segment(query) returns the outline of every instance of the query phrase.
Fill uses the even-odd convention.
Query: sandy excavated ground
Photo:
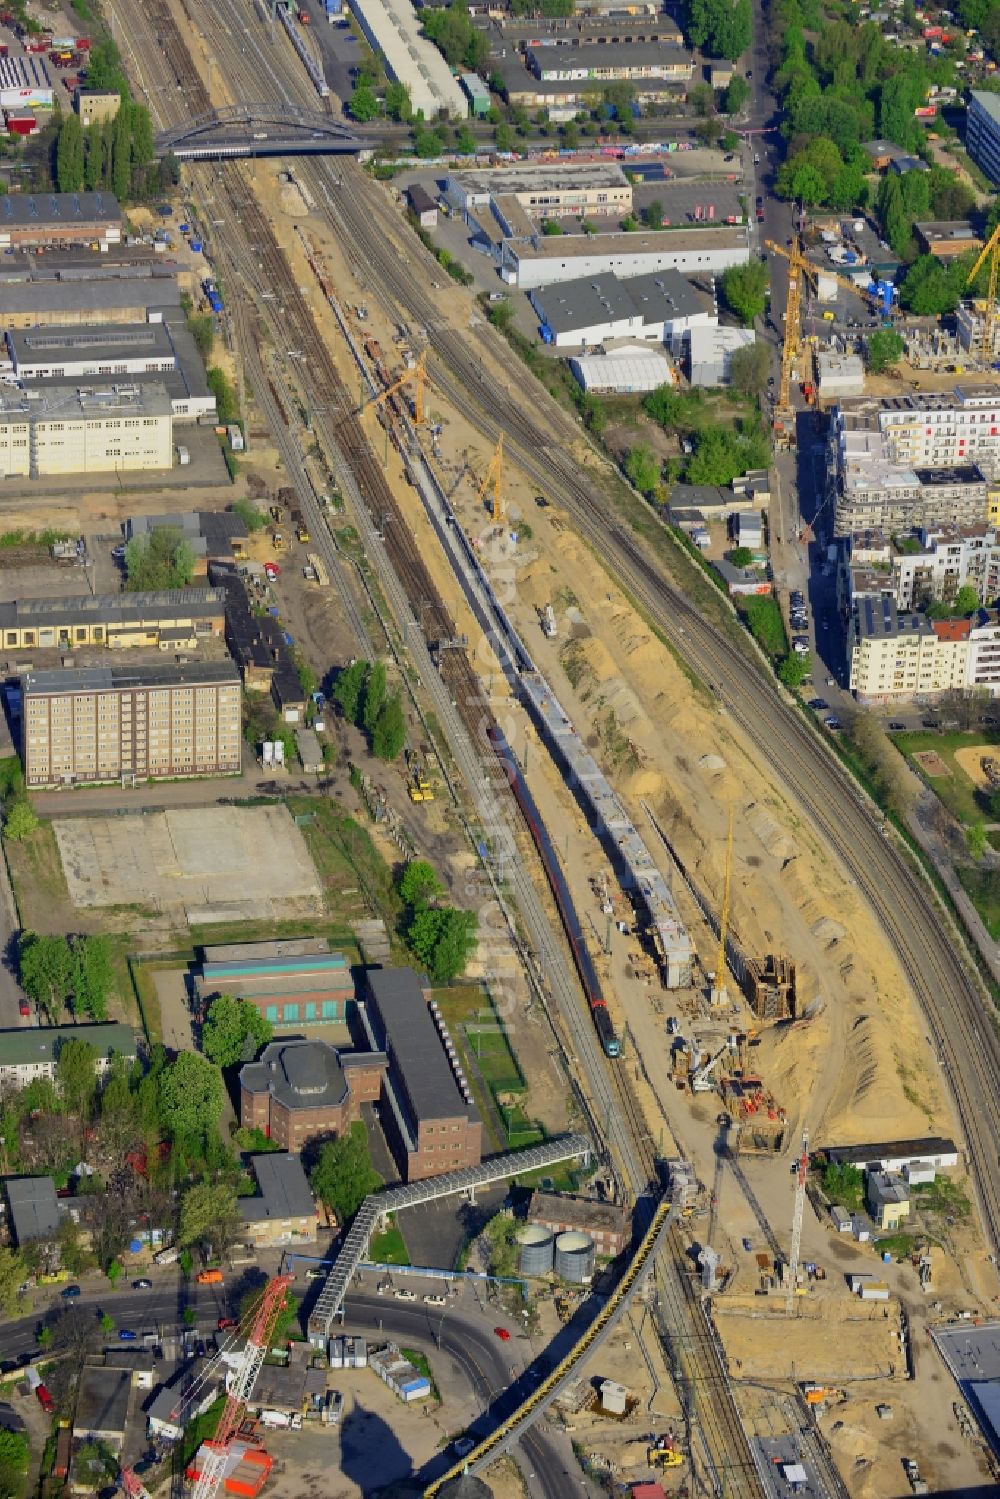
[[[1000,758],[991,746],[977,745],[954,750],[954,758],[959,767],[969,778],[975,787],[990,789],[991,783],[983,768],[982,760],[991,758],[1000,766]]]

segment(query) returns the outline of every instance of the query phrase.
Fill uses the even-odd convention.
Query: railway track
[[[1000,1046],[988,996],[962,949],[962,941],[928,882],[835,757],[776,687],[708,621],[650,558],[633,531],[609,518],[606,503],[590,486],[571,455],[581,433],[563,410],[537,385],[534,417],[497,382],[485,383],[482,364],[469,338],[449,328],[412,268],[395,254],[389,232],[398,227],[381,191],[353,164],[342,165],[343,187],[317,195],[360,266],[366,266],[424,330],[433,355],[432,378],[444,397],[491,439],[504,432],[512,458],[542,488],[568,510],[579,529],[664,636],[717,692],[721,701],[839,857],[879,920],[928,1021],[933,1055],[940,1057],[960,1118],[984,1226],[995,1254],[1000,1246],[1000,1124],[995,1081],[1000,1072]],[[498,338],[484,332],[510,370],[514,386],[524,384],[524,370]],[[433,263],[415,239],[411,257],[431,277]],[[313,163],[309,169],[318,186],[329,169]]]

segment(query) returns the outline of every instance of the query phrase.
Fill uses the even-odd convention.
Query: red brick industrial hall
[[[403,1180],[414,1181],[480,1163],[482,1148],[482,1125],[446,1029],[433,1001],[426,979],[409,968],[369,970],[364,999],[357,1002],[354,1027],[361,1045],[355,1050],[338,1049],[321,1040],[278,1039],[266,1047],[259,1060],[241,1068],[241,1125],[257,1127],[288,1151],[299,1152],[310,1139],[343,1132],[361,1115],[361,1104],[378,1101],[381,1124]]]

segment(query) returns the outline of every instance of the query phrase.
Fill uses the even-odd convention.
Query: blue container
[[[190,245],[191,250],[195,253],[201,253],[203,247],[201,241],[195,240],[191,240]]]
[[[882,1262],[887,1264],[892,1262],[892,1258],[891,1252],[884,1251],[881,1256]]]
[[[190,233],[190,225],[186,223],[181,223],[178,227],[180,232],[183,234],[187,234]]]

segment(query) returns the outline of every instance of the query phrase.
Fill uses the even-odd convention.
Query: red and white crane
[[[240,1364],[231,1382],[225,1405],[214,1437],[204,1443],[205,1459],[192,1490],[191,1499],[213,1499],[223,1479],[230,1447],[244,1417],[248,1403],[272,1338],[277,1320],[284,1306],[287,1288],[292,1282],[292,1276],[277,1276],[269,1282],[253,1315]]]

